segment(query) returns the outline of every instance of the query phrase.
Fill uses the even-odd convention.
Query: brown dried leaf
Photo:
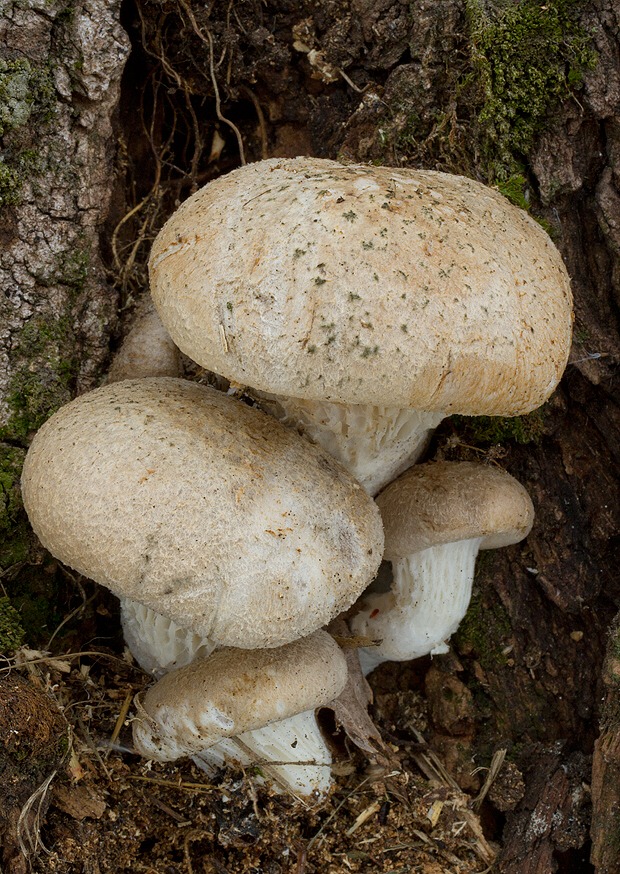
[[[106,809],[106,803],[99,794],[87,786],[77,786],[55,785],[52,800],[53,805],[75,819],[80,821],[86,818],[101,819]]]
[[[375,760],[386,767],[394,765],[392,752],[384,742],[377,728],[368,714],[368,705],[372,703],[372,691],[362,672],[356,648],[343,647],[348,669],[348,680],[343,692],[326,707],[333,710],[337,724],[342,727],[353,743]],[[344,620],[337,619],[330,625],[329,630],[338,640],[350,639],[351,635]]]

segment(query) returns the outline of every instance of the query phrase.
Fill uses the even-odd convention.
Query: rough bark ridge
[[[128,40],[118,21],[119,0],[14,2],[4,0],[0,6],[0,134],[1,138],[0,199],[2,210],[0,281],[0,432],[5,511],[0,530],[12,522],[10,502],[11,481],[28,438],[53,410],[92,383],[108,353],[109,331],[115,317],[115,298],[108,288],[99,250],[99,235],[109,202],[113,154],[110,116],[116,104],[121,73],[128,53]]]

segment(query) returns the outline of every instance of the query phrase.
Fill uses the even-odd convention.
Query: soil
[[[414,726],[424,726],[424,702],[415,700],[415,711],[389,722],[393,754],[392,770],[374,765],[347,745],[344,734],[327,721],[326,729],[334,741],[336,784],[328,799],[320,804],[303,803],[265,788],[255,773],[220,772],[212,781],[188,762],[170,766],[154,765],[131,753],[130,715],[125,708],[148,679],[129,659],[106,650],[51,659],[30,651],[26,668],[48,692],[47,710],[54,711],[52,699],[72,724],[72,748],[65,768],[58,766],[52,788],[45,794],[47,814],[40,831],[40,845],[31,857],[32,871],[43,872],[180,872],[263,872],[366,871],[481,871],[491,862],[495,852],[484,838],[478,817],[470,808],[471,798],[448,776]],[[8,677],[26,684],[14,669]],[[16,724],[23,726],[22,714],[16,714]],[[56,709],[55,721],[65,723]],[[21,870],[8,864],[6,872]],[[387,692],[383,706],[394,696]],[[0,693],[9,706],[4,687]],[[35,779],[30,792],[39,786]]]
[[[57,564],[34,543],[3,567],[2,591],[21,609],[30,648],[11,660],[9,678],[29,675],[70,725],[73,744],[69,758],[22,776],[41,785],[54,770],[29,860],[33,872],[92,872],[310,874],[320,871],[481,872],[490,868],[509,874],[620,871],[620,724],[616,614],[620,606],[618,567],[620,424],[618,399],[620,243],[620,18],[613,2],[497,3],[418,0],[244,0],[207,6],[186,0],[126,0],[120,19],[132,43],[113,120],[117,145],[100,158],[110,119],[86,125],[97,99],[77,88],[65,100],[66,128],[75,125],[98,166],[96,193],[88,207],[88,247],[99,246],[87,281],[99,283],[97,294],[83,284],[70,298],[83,347],[65,335],[49,354],[41,384],[50,386],[49,362],[63,344],[82,357],[60,399],[92,385],[124,335],[147,284],[145,264],[151,241],[170,211],[199,186],[247,160],[304,154],[460,172],[497,186],[543,223],[564,255],[575,294],[575,341],[564,381],[542,411],[519,420],[446,420],[429,448],[429,457],[497,462],[527,486],[536,507],[537,523],[525,544],[487,554],[479,560],[472,606],[447,655],[403,665],[384,665],[374,673],[372,715],[396,762],[389,771],[354,749],[328,713],[323,716],[335,750],[335,789],[316,809],[268,792],[254,774],[224,772],[210,783],[189,764],[150,766],[130,752],[131,700],[149,681],[124,653],[116,604],[110,596]],[[1,481],[13,532],[26,530],[16,488]],[[11,454],[23,454],[33,427],[3,435]],[[14,839],[5,837],[5,874],[21,872]],[[106,3],[105,16],[121,53],[114,3]],[[11,708],[9,691],[1,687],[0,714]],[[97,319],[118,301],[117,318]],[[202,378],[200,371],[185,361],[187,376]],[[82,232],[71,218],[70,243]],[[104,114],[108,112],[115,89],[105,93]],[[50,286],[41,281],[33,307]],[[71,55],[74,81],[83,72]],[[8,807],[23,806],[26,789]],[[110,209],[104,186],[113,180]]]

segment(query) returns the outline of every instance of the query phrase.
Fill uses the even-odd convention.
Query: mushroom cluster
[[[133,741],[143,754],[163,761],[189,754],[206,769],[233,761],[243,766],[259,761],[267,777],[300,796],[328,791],[330,756],[313,713],[339,695],[347,679],[345,658],[323,626],[348,609],[354,633],[377,642],[360,652],[366,671],[382,661],[442,652],[468,606],[476,551],[513,543],[527,535],[534,516],[526,491],[506,473],[480,464],[416,464],[441,418],[451,413],[513,416],[529,412],[548,399],[561,377],[569,351],[572,320],[570,286],[561,258],[542,228],[495,191],[469,179],[441,173],[342,164],[320,159],[265,160],[239,169],[197,191],[169,220],[154,243],[150,263],[151,293],[158,312],[143,315],[144,341],[137,326],[109,384],[63,407],[35,436],[23,472],[24,504],[44,546],[69,565],[112,589],[120,598],[125,637],[138,662],[159,680],[137,704]],[[179,378],[176,347],[202,367],[242,389],[255,405]],[[383,555],[383,525],[394,576],[388,591],[366,593]]]
[[[329,455],[263,413],[209,387],[176,378],[156,377],[115,382],[82,396],[60,409],[35,435],[25,462],[22,481],[24,503],[34,530],[45,547],[67,565],[111,589],[121,599],[125,631],[138,661],[158,675],[175,668],[158,682],[196,689],[184,673],[200,660],[201,671],[221,677],[221,652],[254,651],[254,661],[235,655],[245,682],[236,684],[234,713],[216,704],[195,719],[175,748],[180,755],[202,750],[232,735],[287,719],[327,703],[341,692],[345,662],[330,637],[317,631],[356,601],[375,575],[384,549],[379,509],[349,473]],[[290,750],[281,762],[313,761],[307,749],[320,747],[323,773],[330,755],[307,717],[299,724],[285,726]],[[324,791],[330,780],[279,769],[279,782],[306,794]],[[298,674],[300,657],[315,649],[308,662],[316,682],[297,683],[278,699],[271,694]],[[146,741],[140,717],[134,727],[136,746],[155,758],[168,759],[170,746]],[[168,732],[171,705],[162,707],[158,691],[145,698],[143,716],[153,707],[161,721],[160,737]],[[268,679],[259,707],[253,685],[260,670]],[[240,714],[244,707],[255,714],[244,721]]]

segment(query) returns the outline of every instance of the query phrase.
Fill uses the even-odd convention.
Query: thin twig
[[[253,103],[255,109],[259,124],[261,140],[261,158],[265,161],[269,156],[267,129],[265,118],[262,108],[258,99],[251,89],[244,85],[240,85],[239,90],[247,95]]]
[[[121,664],[130,669],[149,676],[144,670],[137,665],[130,663],[123,659],[108,653],[96,651],[79,651],[79,652],[63,654],[51,656],[42,656],[38,658],[26,660],[23,664],[28,665],[47,663],[51,660],[53,661],[68,660],[85,656],[92,657],[99,657],[111,660]],[[6,659],[10,664],[5,668],[0,668],[0,673],[5,672],[9,672],[17,666],[21,667],[23,663],[19,663],[14,659]]]
[[[42,842],[40,836],[40,830],[42,822],[43,806],[50,786],[58,771],[54,770],[26,801],[20,812],[17,824],[17,836],[20,849],[25,859],[41,850],[49,856],[50,852]],[[29,823],[30,815],[34,811],[34,820]]]
[[[483,785],[478,794],[472,803],[472,808],[478,813],[482,803],[493,783],[497,777],[503,765],[507,750],[501,749],[495,752],[492,758],[488,773]]]
[[[139,775],[129,774],[124,779],[156,784],[183,791],[196,791],[205,793],[213,791],[216,787],[208,783],[202,783],[184,782],[178,783],[173,781]]]
[[[306,850],[309,850],[314,843],[337,814],[341,808],[352,795],[359,791],[364,784],[371,778],[366,776],[362,781],[347,794],[344,797],[332,812],[312,838],[308,842],[306,846]]]
[[[119,736],[133,699],[133,691],[129,690],[127,693],[109,741],[109,747],[105,755],[107,759],[113,746],[116,742]]]
[[[180,4],[187,14],[196,34],[209,48],[209,63],[210,75],[214,92],[216,108],[216,114],[219,120],[230,127],[233,131],[237,139],[241,165],[246,165],[244,147],[242,137],[240,132],[236,125],[222,114],[221,107],[221,102],[217,80],[215,74],[213,39],[210,30],[206,28],[206,37],[203,33],[196,20],[191,9],[184,0],[180,0]]]

